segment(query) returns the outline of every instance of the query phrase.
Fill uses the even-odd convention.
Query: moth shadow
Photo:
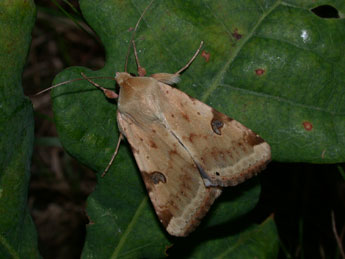
[[[227,211],[229,211],[229,206],[236,205],[236,201],[242,198],[249,192],[254,188],[258,188],[259,182],[257,179],[252,179],[235,187],[224,188],[223,193],[213,205],[210,212],[202,221],[202,222],[198,228],[186,238],[171,238],[171,240],[174,245],[166,251],[170,258],[190,258],[195,250],[204,245],[211,240],[219,240],[232,237],[236,238],[247,230],[256,223],[253,216],[253,208],[246,212],[227,216]],[[243,200],[239,202],[245,202]],[[227,218],[231,218],[228,221]]]

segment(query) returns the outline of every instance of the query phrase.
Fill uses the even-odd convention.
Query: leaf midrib
[[[119,255],[122,249],[126,242],[129,235],[132,231],[134,229],[135,225],[139,218],[143,209],[144,209],[147,204],[148,200],[147,195],[145,195],[132,218],[125,231],[122,236],[111,257],[112,258],[118,258]]]

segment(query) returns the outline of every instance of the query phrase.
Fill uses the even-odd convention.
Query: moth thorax
[[[116,72],[116,74],[115,79],[119,86],[122,86],[125,81],[132,77],[131,75],[125,72]]]

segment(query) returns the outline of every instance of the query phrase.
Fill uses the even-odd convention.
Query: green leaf
[[[345,6],[343,1],[317,1],[313,0],[297,1],[188,1],[176,0],[172,1],[155,1],[143,18],[135,37],[141,65],[150,73],[165,72],[174,73],[184,66],[197,49],[201,40],[205,42],[203,49],[205,55],[200,55],[182,76],[178,88],[246,125],[262,136],[272,147],[274,161],[283,161],[326,163],[345,162],[345,103],[344,86],[345,78],[344,67],[345,57],[343,45],[345,38],[345,19],[322,19],[310,10],[322,4],[330,4],[338,10],[340,17],[344,17]],[[161,257],[166,244],[177,242],[165,233],[154,215],[134,160],[125,143],[120,146],[120,152],[107,176],[101,180],[88,202],[88,212],[92,223],[89,227],[84,257],[111,256]],[[67,151],[83,163],[98,172],[102,172],[108,163],[115,148],[118,134],[116,122],[116,104],[106,100],[102,93],[87,82],[78,81],[58,88],[52,93],[56,124],[61,141]],[[81,0],[80,4],[84,17],[103,41],[107,55],[107,63],[101,71],[93,71],[79,67],[69,68],[57,76],[55,83],[78,78],[83,71],[87,76],[114,76],[116,71],[124,71],[125,58],[133,28],[149,1]],[[212,229],[212,216],[217,217],[221,225],[232,219],[231,212],[238,207],[242,216],[255,205],[257,199],[250,196],[247,191],[241,194],[244,184],[228,192],[238,192],[239,197],[226,204],[222,197],[213,208],[197,232],[201,235],[208,233],[208,229]],[[114,88],[114,82],[107,80],[94,80],[105,87]],[[135,61],[131,53],[128,71],[136,73]],[[195,254],[212,247],[215,243],[206,242]],[[242,195],[249,197],[247,206],[243,205]],[[263,250],[257,253],[270,255],[273,251]],[[223,213],[218,213],[219,209],[224,202]]]
[[[1,134],[0,141],[0,234],[0,258],[39,258],[37,246],[37,238],[36,231],[29,213],[27,205],[27,193],[30,175],[30,164],[33,145],[33,131],[34,127],[32,106],[30,101],[24,96],[21,84],[21,76],[30,44],[31,38],[31,31],[34,25],[35,11],[35,7],[33,1],[15,0],[2,0],[0,4],[0,108],[0,130]]]
[[[241,258],[239,259],[246,258],[277,258],[279,243],[279,239],[278,239],[273,218],[269,218],[259,225],[251,225],[243,229],[243,226],[237,226],[234,223],[231,227],[237,230],[237,231],[242,228],[241,233],[236,235],[221,236],[216,239],[212,239],[212,236],[207,236],[192,238],[192,246],[188,243],[181,241],[175,245],[180,250],[179,254],[173,254],[178,258]]]

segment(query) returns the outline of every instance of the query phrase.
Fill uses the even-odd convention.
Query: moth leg
[[[86,76],[82,71],[81,73],[82,77],[85,79],[97,88],[101,90],[107,98],[112,99],[116,99],[118,98],[118,94],[111,90],[105,88],[94,82],[87,77]]]
[[[199,47],[193,56],[186,65],[176,72],[175,74],[179,74],[178,75],[180,74],[190,66],[190,65],[195,59],[199,53],[203,45],[203,41],[202,40]]]
[[[104,177],[107,172],[112,164],[118,152],[121,141],[123,139],[123,135],[124,134],[120,133],[117,144],[116,148],[113,154],[111,159],[106,168],[103,172],[101,176],[102,177]]]
[[[139,59],[137,53],[135,42],[133,39],[132,42],[134,51],[135,59],[136,57],[137,68],[139,76],[145,76],[146,74],[146,72],[145,68],[144,68],[140,66]]]

